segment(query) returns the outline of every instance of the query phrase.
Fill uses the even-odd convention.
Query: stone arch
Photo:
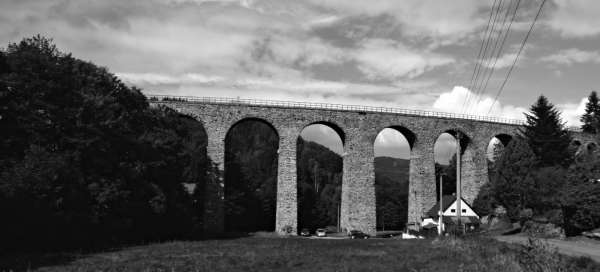
[[[297,219],[298,233],[307,228],[312,233],[317,228],[329,226],[341,227],[341,196],[343,173],[343,155],[345,144],[345,134],[341,127],[330,121],[318,121],[309,123],[301,127],[296,140],[296,165]],[[322,125],[328,128],[330,134],[322,134],[338,138],[329,143],[329,145],[303,137],[303,132],[314,125]],[[324,133],[319,128],[311,132]]]
[[[300,133],[306,128],[312,125],[323,125],[327,126],[335,131],[340,138],[342,142],[342,146],[346,147],[345,146],[346,140],[346,134],[344,130],[339,125],[334,122],[330,121],[315,121],[317,122],[312,122],[307,124],[300,129],[299,133]]]
[[[243,232],[266,231],[274,231],[276,222],[278,171],[279,166],[278,161],[279,146],[281,141],[279,133],[272,123],[262,118],[254,117],[244,117],[236,121],[228,128],[224,138],[224,195],[224,225],[226,231]],[[245,171],[251,171],[250,175]]]
[[[505,133],[495,133],[494,136],[487,138],[488,140],[485,147],[486,153],[486,160],[488,163],[488,169],[489,167],[489,162],[493,161],[493,152],[494,144],[500,143],[504,149],[505,149],[513,138],[513,136],[509,134]]]
[[[464,153],[472,142],[472,137],[461,129],[455,128],[450,128],[452,129],[448,129],[444,130],[435,137],[439,137],[442,133],[447,133],[451,135],[456,139],[458,135],[459,137],[460,135],[460,142],[459,140],[461,154],[465,154]]]
[[[373,168],[375,179],[375,204],[376,228],[380,230],[403,230],[409,219],[409,194],[411,154],[416,140],[416,135],[408,128],[401,126],[388,126],[378,131],[377,135],[373,141],[373,147],[374,153]],[[405,141],[407,146],[396,146],[400,143],[394,143],[397,152],[383,151],[386,155],[378,157],[377,151],[382,152],[382,149],[377,148],[378,141],[377,140],[386,129],[390,137],[389,130],[402,135],[401,144]],[[397,155],[409,155],[406,159]],[[397,154],[398,150],[402,153],[406,152],[409,154]]]
[[[509,134],[504,133],[500,133],[493,136],[496,138],[506,147],[513,138],[513,136]]]
[[[228,137],[232,129],[233,128],[237,125],[244,122],[251,121],[259,122],[265,124],[271,128],[274,131],[278,138],[280,138],[280,134],[276,127],[274,126],[273,122],[270,121],[265,118],[253,116],[245,116],[235,121],[229,126],[225,135],[225,140]]]
[[[390,126],[386,128],[394,129],[403,135],[406,139],[409,145],[409,148],[412,150],[413,147],[417,138],[415,133],[408,128],[403,126]],[[381,129],[380,131],[377,133],[380,133]]]

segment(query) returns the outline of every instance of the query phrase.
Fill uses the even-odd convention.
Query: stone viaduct
[[[375,180],[374,167],[374,141],[380,131],[386,128],[396,129],[406,137],[410,146],[408,222],[420,222],[421,218],[436,203],[436,186],[434,160],[434,144],[439,135],[445,132],[455,135],[458,130],[461,135],[461,156],[462,195],[468,203],[472,203],[482,185],[488,181],[486,150],[491,139],[496,137],[506,144],[519,128],[518,121],[463,115],[373,107],[327,104],[211,98],[149,96],[152,105],[165,105],[202,123],[207,133],[207,155],[219,169],[221,174],[211,184],[207,184],[207,200],[205,224],[207,232],[222,232],[224,227],[224,174],[225,140],[228,130],[238,122],[247,119],[259,119],[271,125],[279,136],[277,196],[276,203],[276,231],[281,233],[288,225],[296,234],[297,224],[297,198],[296,149],[298,137],[303,129],[312,124],[325,124],[337,131],[342,140],[344,149],[341,206],[341,229],[357,229],[374,235],[376,227]],[[578,143],[588,141],[582,137]]]

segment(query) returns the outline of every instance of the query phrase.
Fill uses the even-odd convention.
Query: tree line
[[[482,215],[491,213],[496,206],[505,206],[509,218],[515,221],[522,221],[533,216],[541,216],[553,223],[564,228],[566,235],[576,235],[584,231],[600,227],[600,165],[600,158],[595,145],[574,145],[571,133],[566,128],[560,117],[560,113],[552,103],[544,96],[540,96],[526,114],[526,123],[496,159],[490,174],[490,182],[484,186],[474,204],[474,208]],[[594,133],[594,139],[598,140],[600,109],[596,92],[592,92],[588,99],[585,113],[581,118],[584,133]]]

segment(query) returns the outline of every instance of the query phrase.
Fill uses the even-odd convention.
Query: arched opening
[[[277,180],[278,154],[279,137],[274,127],[262,119],[244,119],[232,126],[228,132],[225,141],[225,231],[235,232],[274,231],[275,226]]]
[[[298,230],[306,229],[310,232],[314,232],[318,228],[327,228],[331,231],[339,231],[341,208],[341,191],[343,167],[343,137],[342,130],[333,124],[315,123],[304,128],[298,137],[297,146],[297,181],[298,203]]]
[[[486,154],[488,169],[488,176],[492,176],[495,170],[495,166],[496,162],[500,157],[508,144],[512,140],[512,136],[505,134],[498,134],[491,139],[487,147]]]
[[[408,219],[409,172],[410,166],[410,153],[415,139],[415,135],[407,129],[402,127],[390,127],[382,130],[377,136],[374,143],[374,160],[375,182],[376,204],[376,224],[377,230],[383,231],[400,230],[404,229]]]
[[[172,119],[174,128],[177,127],[180,132],[177,142],[181,144],[180,152],[176,154],[168,154],[175,157],[178,164],[182,167],[180,171],[169,171],[167,177],[158,173],[152,173],[151,176],[157,180],[168,181],[181,180],[181,183],[167,182],[170,186],[181,186],[183,190],[183,194],[177,194],[177,199],[171,204],[178,208],[173,210],[173,216],[169,218],[168,222],[164,222],[165,226],[170,225],[173,229],[175,233],[184,233],[193,229],[197,232],[196,225],[205,226],[210,224],[204,220],[211,215],[205,213],[206,203],[218,199],[211,199],[207,192],[214,188],[207,188],[207,179],[211,178],[219,174],[215,169],[211,167],[213,163],[207,154],[207,147],[208,139],[206,131],[202,123],[194,118],[183,114],[177,114],[177,118]],[[168,112],[174,112],[167,108],[162,108]],[[176,192],[173,189],[171,193]]]
[[[456,164],[457,137],[460,137],[460,152],[463,154],[471,140],[463,133],[456,130],[449,130],[439,135],[436,140],[434,146],[435,173],[436,179],[436,200],[439,201],[440,195],[440,189],[443,196],[444,195],[452,195],[456,193]],[[440,188],[440,181],[442,185]]]

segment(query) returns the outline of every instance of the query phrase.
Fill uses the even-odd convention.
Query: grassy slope
[[[174,242],[127,248],[119,251],[93,254],[76,258],[71,263],[50,267],[41,267],[39,271],[456,271],[462,269],[462,271],[536,271],[535,267],[572,265],[565,271],[598,271],[600,266],[587,259],[567,260],[558,255],[545,253],[531,255],[531,251],[515,245],[508,245],[488,239],[466,240],[447,239],[443,241],[421,240],[378,239],[362,240],[333,240],[292,238],[288,239],[268,238],[243,238],[239,239],[199,241],[195,242]]]

